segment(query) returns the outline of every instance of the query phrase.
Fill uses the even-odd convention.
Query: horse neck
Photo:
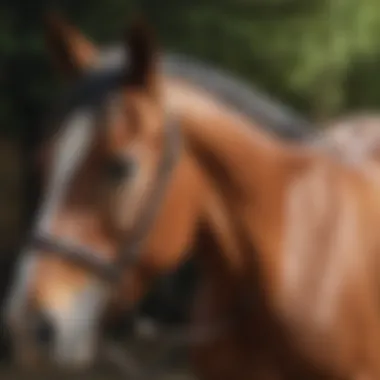
[[[279,252],[281,225],[282,196],[293,161],[292,151],[239,115],[234,113],[221,104],[211,100],[209,96],[182,84],[175,83],[167,88],[167,102],[180,118],[184,138],[205,176],[209,191],[205,193],[203,211],[215,243],[208,250],[215,254],[212,261],[219,260],[218,265],[209,264],[209,267],[224,268],[223,273],[241,279],[245,277],[247,268],[255,268],[253,250],[260,256],[259,261],[264,263],[264,270],[271,280],[274,276],[272,263],[276,261],[275,255]]]
[[[274,173],[276,168],[282,160],[282,145],[273,137],[266,133],[241,115],[232,111],[223,104],[197,88],[177,81],[169,81],[166,86],[166,102],[175,114],[179,115],[186,139],[196,156],[206,164],[211,171],[218,171],[220,176],[219,181],[226,181],[237,190],[251,194],[262,190],[271,179],[270,173]]]

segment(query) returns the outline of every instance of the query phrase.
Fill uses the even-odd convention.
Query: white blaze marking
[[[65,124],[62,129],[61,135],[57,139],[56,151],[53,158],[51,174],[48,184],[47,191],[43,199],[42,204],[38,212],[38,218],[36,222],[35,228],[45,232],[49,232],[54,215],[59,209],[62,200],[71,181],[88,150],[90,143],[95,131],[95,126],[93,124],[93,116],[90,112],[82,111],[73,115]]]

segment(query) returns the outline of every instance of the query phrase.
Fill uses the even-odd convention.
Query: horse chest
[[[231,320],[232,324],[214,339],[193,347],[192,352],[193,363],[196,371],[200,378],[210,380],[232,380],[238,378],[242,380],[290,380],[295,378],[322,379],[319,375],[307,370],[304,365],[290,348],[279,326],[271,321],[263,319],[263,315],[253,316],[250,320],[248,314],[246,319],[236,316]],[[218,299],[213,296],[211,291],[207,294],[206,290],[201,297],[197,298],[196,311],[196,317],[194,321],[194,328],[207,325],[212,326],[218,323],[223,317],[225,311]]]

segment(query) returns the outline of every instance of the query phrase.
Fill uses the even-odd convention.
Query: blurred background
[[[53,70],[45,50],[42,35],[42,18],[45,11],[52,8],[57,9],[95,41],[102,44],[113,43],[119,39],[129,19],[138,11],[143,11],[156,27],[161,43],[167,50],[186,54],[231,72],[311,120],[322,121],[356,109],[377,109],[380,105],[380,2],[376,0],[129,0],[63,0],[59,1],[35,0],[0,0],[0,301],[11,275],[15,255],[32,218],[40,191],[40,179],[32,159],[34,150],[42,135],[42,121],[53,95],[59,89],[59,79]],[[191,294],[192,269],[188,267],[157,287],[156,296],[152,296],[147,305],[147,312],[169,323],[183,319],[185,314],[186,294]],[[175,299],[170,281],[177,281],[176,290],[183,292]]]

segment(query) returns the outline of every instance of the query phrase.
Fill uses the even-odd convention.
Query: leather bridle
[[[119,249],[116,260],[111,261],[99,252],[93,250],[81,245],[73,244],[55,236],[38,231],[32,233],[28,240],[27,245],[32,248],[34,252],[47,253],[73,262],[90,270],[108,282],[115,282],[119,281],[125,269],[136,264],[142,252],[143,245],[154,223],[164,196],[169,181],[173,170],[179,160],[180,142],[180,128],[171,118],[170,121],[165,123],[163,130],[164,137],[163,152],[157,170],[156,180],[151,192],[136,223]]]

